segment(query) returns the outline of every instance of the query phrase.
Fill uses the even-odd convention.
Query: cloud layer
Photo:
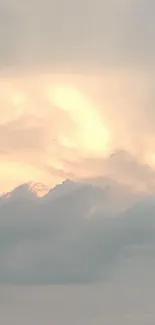
[[[2,39],[1,64],[37,65],[41,66],[50,64],[75,65],[82,66],[93,62],[94,66],[103,64],[106,66],[121,65],[142,65],[147,62],[150,66],[154,61],[154,53],[155,49],[154,38],[154,19],[153,15],[154,7],[154,2],[151,0],[147,1],[122,0],[117,1],[111,0],[108,2],[99,0],[90,4],[87,0],[83,1],[73,1],[67,0],[64,5],[59,1],[51,3],[51,1],[47,0],[43,3],[38,4],[36,0],[31,1],[31,5],[27,2],[14,2],[10,0],[6,1],[1,0],[1,31],[3,31]]]
[[[33,284],[92,283],[96,282],[127,281],[133,283],[140,280],[140,284],[151,284],[153,274],[155,267],[155,239],[154,199],[146,198],[141,202],[134,205],[128,202],[125,211],[121,213],[122,205],[116,209],[115,202],[116,191],[112,188],[101,189],[87,185],[73,189],[66,194],[62,194],[57,199],[51,192],[49,196],[39,199],[34,197],[31,192],[27,192],[28,188],[24,185],[13,193],[10,198],[1,200],[0,235],[1,248],[0,253],[1,262],[0,271],[0,282],[14,284]],[[57,188],[58,193],[62,188]],[[141,268],[143,264],[143,271]]]
[[[46,320],[46,325],[50,325],[52,321],[55,325],[69,324],[67,325],[77,324],[86,325],[84,324],[96,325],[94,324],[101,325],[105,322],[110,325],[121,325],[125,324],[144,325],[147,323],[149,325],[153,325],[155,320],[154,307],[154,296],[155,298],[154,288],[138,288],[130,286],[130,288],[127,284],[122,287],[114,285],[87,286],[52,286],[8,287],[10,286],[1,287],[0,296],[1,303],[0,306],[0,320],[7,325],[13,323],[26,325],[28,323],[31,325],[36,324],[43,325]]]

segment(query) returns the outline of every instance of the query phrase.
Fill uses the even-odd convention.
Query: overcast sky
[[[130,325],[131,323],[134,325],[154,325],[155,316],[154,313],[154,297],[155,299],[154,289],[148,288],[139,289],[130,287],[130,290],[127,286],[121,287],[114,284],[113,286],[84,286],[80,287],[74,286],[64,286],[63,288],[59,286],[51,287],[10,287],[5,288],[1,287],[0,300],[0,320],[7,325],[14,323],[18,325],[27,325],[28,322],[31,325],[41,325],[45,324],[49,325],[53,323],[57,325],[102,325],[104,321],[107,325]]]

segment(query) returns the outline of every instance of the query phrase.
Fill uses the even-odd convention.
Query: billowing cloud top
[[[124,195],[123,197],[120,185],[105,182],[105,188],[96,187],[88,184],[74,183],[68,180],[62,184],[57,186],[42,198],[38,198],[35,193],[35,189],[39,185],[25,184],[20,186],[6,196],[0,199],[0,284],[39,284],[100,283],[111,283],[115,282],[123,284],[127,282],[133,284],[140,285],[141,287],[153,285],[154,281],[155,261],[155,220],[154,216],[155,202],[154,197],[148,197],[136,196],[123,189]]]

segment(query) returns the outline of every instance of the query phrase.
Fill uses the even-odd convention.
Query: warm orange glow
[[[20,93],[15,93],[12,98],[12,102],[14,106],[19,106],[23,104],[25,102],[26,98],[24,94]]]
[[[30,181],[30,179],[35,181],[38,182],[46,182],[46,180],[47,176],[45,172],[35,167],[23,163],[12,161],[11,162],[7,161],[1,161],[0,164],[0,171],[1,185],[1,189],[0,194],[2,191],[5,192],[15,187],[24,182],[26,182],[26,183]]]
[[[46,74],[36,73],[18,76],[12,78],[1,76],[0,81],[0,177],[1,181],[0,192],[8,190],[21,183],[31,181],[42,182],[50,186],[60,182],[65,178],[90,178],[100,175],[105,175],[104,157],[108,155],[114,149],[120,148],[129,151],[143,163],[148,163],[154,170],[155,166],[154,154],[155,150],[155,143],[153,133],[150,137],[146,116],[142,109],[142,104],[145,100],[145,92],[140,90],[146,88],[142,75],[137,76],[132,79],[131,72],[124,72],[102,71],[99,75],[65,74]],[[119,181],[121,177],[116,164],[114,172]],[[113,176],[110,169],[108,177]]]

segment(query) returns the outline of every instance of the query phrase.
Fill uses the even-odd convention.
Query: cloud
[[[1,0],[1,15],[4,17],[1,20],[1,30],[3,34],[1,45],[3,51],[1,51],[1,64],[32,65],[36,64],[40,66],[60,64],[64,67],[65,64],[74,66],[78,64],[79,68],[90,63],[94,66],[103,64],[108,66],[119,65],[142,65],[147,62],[147,65],[154,64],[154,52],[155,48],[153,30],[154,32],[154,19],[152,13],[154,9],[154,4],[152,0],[146,1],[121,0],[119,1],[111,0],[107,2],[99,0],[94,4],[87,1],[73,1],[67,0],[63,6],[60,1],[52,3],[48,0],[41,4],[33,0],[30,7],[28,2],[23,1],[19,3],[10,1],[4,2]]]
[[[9,122],[5,125],[1,125],[0,130],[0,145],[2,149],[2,150],[19,151],[36,150],[41,149],[39,150],[43,150],[45,144],[44,135],[44,130],[42,125],[42,121],[40,119],[33,116],[25,116],[27,117],[22,117],[17,120]]]
[[[37,171],[29,174],[29,179],[23,177],[19,182],[34,180],[52,185],[69,175],[75,179],[99,177],[105,176],[106,172],[108,177],[122,179],[124,183],[129,181],[131,186],[137,188],[143,187],[149,190],[153,190],[154,174],[154,138],[153,87],[147,73],[135,71],[131,69],[130,74],[128,71],[122,72],[108,70],[103,74],[98,75],[64,74],[44,74],[24,75],[14,78],[1,78],[1,86],[0,99],[2,108],[0,113],[1,117],[0,134],[1,132],[0,147],[3,158],[7,164],[9,152],[9,162],[20,164],[30,171],[25,164],[30,164]],[[111,152],[115,152],[116,148],[122,148],[126,154],[117,159],[108,160],[107,156],[110,156]],[[39,179],[36,175],[38,168],[44,176]],[[4,192],[5,183],[0,189]],[[13,186],[19,185],[17,179]]]
[[[1,191],[5,191],[23,182],[32,180],[44,182],[52,186],[61,179],[68,178],[88,180],[103,187],[106,179],[110,178],[110,184],[115,186],[115,193],[106,194],[104,204],[109,214],[108,205],[115,207],[114,200],[122,204],[129,190],[129,202],[138,198],[141,191],[154,193],[155,111],[154,87],[155,83],[154,66],[155,49],[154,32],[155,28],[154,13],[155,5],[153,0],[116,0],[90,2],[86,0],[82,1],[37,1],[0,0],[0,121],[0,165]],[[54,304],[58,296],[52,287],[52,303],[47,307],[51,294],[44,296],[42,287],[33,299],[27,298],[29,310],[36,306],[35,315],[31,311],[29,320],[27,310],[23,313],[25,302],[18,296],[16,306],[9,293],[2,288],[3,308],[9,294],[9,302],[1,312],[2,323],[18,322],[15,314],[9,306],[19,307],[20,322],[43,324],[53,308],[49,322],[74,324],[77,318],[80,324],[100,324],[106,322],[123,324],[128,322],[127,313],[136,311],[136,315],[130,317],[129,322],[142,323],[154,322],[153,317],[147,314],[152,301],[146,288],[150,287],[154,295],[155,248],[154,201],[152,197],[124,213],[114,218],[100,218],[96,211],[96,201],[90,212],[97,218],[83,218],[89,215],[90,202],[94,202],[92,196],[82,192],[51,204],[47,207],[29,202],[12,202],[4,208],[0,207],[0,283],[15,284],[41,284],[62,283],[67,285],[61,294],[61,305]],[[76,301],[69,283],[87,283],[104,282],[104,292],[100,297],[94,293],[94,285],[88,299],[83,291],[79,294],[79,285],[75,293]],[[62,107],[51,100],[51,93],[56,87],[62,104],[60,88],[66,89]],[[126,292],[130,292],[129,287],[135,289],[127,298],[125,309],[125,292],[120,303],[120,287],[127,288]],[[72,303],[74,301],[82,309],[81,316]],[[106,291],[105,287],[109,281],[113,292]],[[88,321],[85,313],[88,309],[91,315]],[[110,156],[117,147],[120,153]],[[60,309],[64,311],[63,316],[60,320]],[[73,88],[78,93],[78,97],[74,96]],[[101,310],[104,310],[104,321],[101,315]],[[94,301],[98,307],[94,312]],[[43,301],[47,301],[43,311]],[[57,312],[59,317],[52,319]],[[142,316],[142,309],[147,312]],[[67,299],[70,293],[69,304]]]
[[[55,175],[55,176],[65,179],[74,179],[75,177],[75,175],[71,172],[65,172],[64,170],[60,169],[53,168],[52,166],[46,166],[46,170],[53,176]]]
[[[102,158],[85,158],[80,161],[76,161],[70,162],[66,160],[64,162],[64,168],[68,169],[73,170],[74,175],[77,175],[77,178],[86,180],[94,183],[94,184],[98,182],[102,185],[102,178],[104,185],[104,180],[107,176],[111,181],[115,181],[119,184],[129,186],[135,193],[140,192],[153,193],[154,191],[155,174],[154,170],[149,165],[144,163],[129,152],[122,150],[117,150],[109,156]]]
[[[48,0],[41,4],[33,0],[30,7],[28,2],[13,2],[9,0],[5,3],[1,0],[0,6],[3,17],[0,21],[3,36],[1,42],[0,60],[2,69],[0,81],[1,129],[0,149],[4,160],[12,161],[12,169],[14,173],[14,162],[22,165],[24,160],[24,168],[29,170],[28,164],[39,170],[45,176],[38,180],[52,185],[58,181],[66,175],[73,175],[77,178],[93,178],[96,167],[95,175],[102,177],[99,173],[101,169],[97,160],[102,161],[105,155],[119,148],[129,152],[140,165],[149,165],[153,170],[149,172],[142,172],[148,175],[147,185],[151,183],[150,173],[154,173],[155,150],[154,117],[154,41],[153,33],[154,29],[154,20],[152,14],[155,5],[152,1],[114,0],[107,2],[98,0],[94,5],[87,2],[66,0],[65,5],[58,3],[52,3]],[[26,128],[24,123],[28,118],[32,120]],[[134,185],[135,170],[130,174]],[[90,169],[91,159],[97,164]],[[34,177],[34,173],[29,175],[29,181]],[[21,182],[28,181],[22,176]],[[141,174],[138,181],[143,184],[144,180],[140,181]],[[65,161],[70,163],[67,168]],[[86,161],[90,163],[86,168]],[[18,185],[16,179],[14,186]]]
[[[0,210],[1,214],[0,221],[1,225],[0,248],[0,256],[1,260],[0,273],[0,283],[36,284],[87,283],[114,281],[113,279],[119,277],[119,268],[126,267],[128,261],[137,268],[141,264],[135,264],[134,256],[143,261],[147,261],[149,268],[150,263],[154,263],[155,242],[154,201],[147,199],[124,212],[116,216],[116,212],[106,212],[105,215],[96,212],[95,218],[86,218],[90,213],[92,206],[100,202],[104,202],[110,206],[113,204],[107,191],[89,187],[78,189],[54,201],[48,200],[44,201],[40,200],[21,199],[15,198],[1,205]],[[153,278],[147,278],[147,267],[142,271],[146,284]],[[125,282],[126,272],[122,276]],[[155,265],[152,264],[153,270]]]

